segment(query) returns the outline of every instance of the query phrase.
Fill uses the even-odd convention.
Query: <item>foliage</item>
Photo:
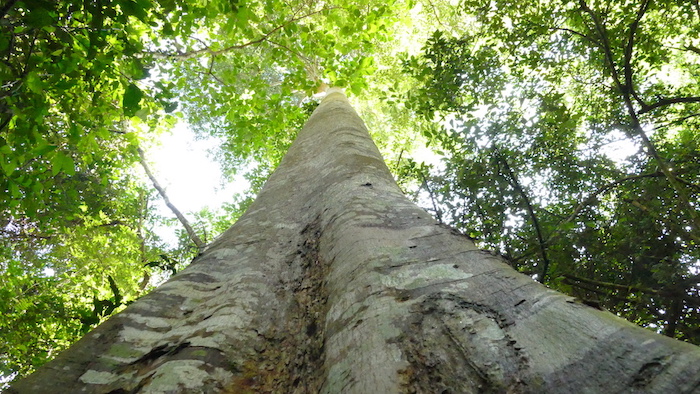
[[[221,138],[225,141],[218,154],[221,163],[232,174],[244,165],[258,164],[272,168],[276,166],[308,116],[309,98],[323,82],[348,87],[355,95],[368,85],[364,78],[373,70],[372,57],[365,56],[377,42],[389,39],[384,32],[391,19],[389,14],[392,1],[379,5],[362,0],[351,2],[280,2],[266,0],[236,3],[234,8],[229,1],[210,2],[206,8],[218,10],[207,15],[206,27],[171,37],[162,37],[155,43],[159,46],[152,54],[158,61],[158,72],[167,76],[173,83],[184,113],[200,134]]]
[[[406,58],[405,69],[421,86],[407,93],[406,105],[426,119],[443,119],[444,131],[425,130],[424,134],[448,152],[443,168],[431,171],[429,194],[449,216],[448,220],[489,248],[497,248],[516,268],[552,286],[617,313],[640,324],[700,344],[698,325],[700,255],[698,215],[700,138],[697,123],[699,97],[697,74],[700,58],[697,48],[699,12],[692,2],[571,1],[561,2],[531,2],[504,0],[488,3],[467,0],[460,3],[466,20],[472,25],[459,36],[436,31],[426,44],[423,55]],[[611,157],[609,146],[622,139],[637,151],[625,159]]]
[[[164,117],[156,114],[157,109],[166,105],[161,90],[147,96],[143,91],[149,61],[136,55],[143,50],[143,37],[156,33],[163,14],[177,3],[157,4],[147,0],[106,0],[94,2],[26,0],[5,2],[0,10],[0,81],[0,203],[0,276],[3,286],[0,352],[3,356],[1,373],[5,376],[27,373],[50,358],[127,301],[140,295],[148,285],[142,261],[151,253],[144,219],[148,214],[148,194],[133,181],[130,168],[135,159],[136,134],[128,129],[129,117],[154,115],[149,120],[153,125]]]
[[[154,213],[151,202],[154,196],[134,175],[138,146],[174,123],[178,117],[187,116],[201,134],[221,137],[226,141],[218,153],[231,174],[244,162],[248,167],[254,190],[277,163],[316,103],[309,97],[322,81],[345,85],[356,95],[366,87],[365,77],[372,71],[372,59],[366,56],[377,42],[388,40],[385,27],[392,23],[392,2],[376,5],[368,1],[343,2],[191,0],[119,0],[79,1],[11,0],[0,6],[0,248],[0,278],[3,288],[0,350],[4,377],[28,373],[112,313],[191,261],[194,256],[190,240],[183,236],[175,249],[168,248],[152,231],[161,219]],[[250,192],[228,208],[226,218],[202,211],[195,226],[213,239],[250,202]]]
[[[114,205],[101,211],[98,219],[85,214],[78,215],[64,227],[42,227],[42,223],[10,222],[3,229],[0,265],[0,282],[2,286],[0,330],[0,351],[3,355],[2,374],[25,373],[46,361],[123,305],[136,298],[149,288],[151,271],[144,268],[144,264],[159,252],[158,242],[144,220],[148,215],[147,195],[143,191],[132,195],[120,195],[124,205]]]

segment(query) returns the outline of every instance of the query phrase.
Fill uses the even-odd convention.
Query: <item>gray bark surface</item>
[[[28,393],[234,393],[257,392],[286,393],[639,393],[700,393],[700,348],[647,331],[605,312],[587,306],[543,286],[511,269],[501,258],[476,248],[469,239],[440,224],[402,195],[362,123],[341,92],[331,91],[318,108],[254,203],[240,220],[214,242],[184,271],[103,324],[37,372],[14,385],[11,392]]]

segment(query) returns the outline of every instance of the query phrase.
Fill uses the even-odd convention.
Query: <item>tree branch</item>
[[[3,17],[7,14],[17,1],[18,0],[9,0],[5,5],[0,8],[0,19],[5,18]]]
[[[677,328],[678,321],[684,309],[682,304],[679,299],[673,299],[671,302],[670,308],[668,308],[666,318],[667,324],[662,333],[669,337],[674,337],[676,332]]]
[[[700,18],[700,2],[699,4],[698,0],[692,0],[693,4],[693,6],[695,6],[696,11],[698,15],[699,20]]]
[[[436,218],[439,223],[444,223],[442,219],[442,212],[439,208],[435,200],[433,192],[430,187],[427,181],[427,179],[425,175],[422,170],[420,170],[420,174],[422,178],[423,182],[423,184],[428,192],[435,212]]]
[[[667,297],[676,300],[681,299],[687,302],[689,305],[700,306],[700,299],[699,299],[684,292],[677,288],[657,289],[639,286],[629,285],[625,285],[595,280],[576,276],[565,272],[562,276],[568,279],[601,287],[628,292],[640,292],[649,295],[657,295]]]
[[[160,51],[152,52],[148,51],[143,53],[151,54],[150,55],[157,59],[184,60],[203,55],[217,56],[234,50],[241,49],[267,41],[270,36],[292,23],[319,13],[328,10],[336,9],[341,7],[325,7],[320,9],[303,15],[298,17],[294,17],[264,34],[259,38],[242,44],[232,45],[219,50],[212,50],[210,47],[203,43],[205,47],[201,49],[185,52],[170,53],[158,52]]]
[[[574,220],[579,213],[599,195],[616,186],[630,180],[654,177],[660,177],[664,174],[660,172],[656,172],[654,173],[644,174],[625,177],[602,186],[597,189],[577,205],[569,216],[564,220],[558,224],[557,228],[550,236],[545,243],[550,243],[560,236],[564,225]]]
[[[700,218],[697,212],[691,203],[686,192],[671,171],[667,163],[661,156],[641,126],[638,115],[632,102],[631,86],[627,86],[622,83],[615,64],[605,25],[601,23],[594,11],[586,4],[585,0],[579,0],[580,5],[582,10],[588,14],[593,22],[596,30],[600,36],[603,50],[613,79],[623,98],[631,123],[630,127],[642,140],[648,155],[655,160],[668,181],[670,186],[676,193],[684,209],[690,218],[691,233],[693,234],[700,229]],[[644,14],[648,5],[649,0],[645,0],[637,15],[637,22]],[[630,39],[627,43],[633,42],[634,31],[638,27],[633,23],[630,28]],[[628,52],[631,60],[632,48],[626,51],[626,58]],[[629,70],[630,76],[632,71],[630,67],[625,67],[625,71]],[[696,235],[692,238],[698,238]]]
[[[543,264],[541,275],[539,278],[539,283],[545,283],[548,273],[550,262],[547,254],[546,245],[539,221],[535,213],[529,197],[519,182],[517,177],[512,170],[507,161],[501,154],[497,147],[495,150],[498,160],[502,162],[510,180],[509,182],[514,189],[521,195],[536,232],[541,256],[542,256]]]
[[[600,281],[592,279],[580,277],[567,273],[563,273],[562,276],[568,279],[576,281],[590,284],[611,289],[619,290],[627,292],[643,292],[641,293],[656,295],[660,293],[657,290],[649,288],[639,287],[641,286],[624,285],[613,283]]]
[[[205,76],[206,77],[210,77],[214,79],[216,81],[223,86],[230,86],[213,73],[213,68],[216,57],[212,56],[211,58],[210,65],[207,71],[205,72],[194,70],[197,74],[200,74]]]
[[[608,37],[607,30],[595,13],[587,4],[584,0],[579,0],[579,3],[582,10],[587,13],[593,22],[595,30],[598,34],[600,38],[599,44],[604,53],[605,60],[610,70],[613,80],[618,88],[622,88],[622,84],[617,70]]]
[[[684,48],[684,49],[692,52],[698,55],[700,55],[700,48],[698,48],[692,45],[689,45]]]
[[[144,225],[148,209],[148,199],[144,190],[142,188],[139,192],[139,203],[137,227],[137,233],[139,241],[139,251],[141,263],[145,266],[148,262],[146,250],[146,237],[144,233]],[[151,276],[148,270],[144,270],[142,279],[139,285],[139,294],[144,292],[150,281]]]
[[[54,238],[54,236],[43,235],[26,233],[27,232],[15,232],[0,228],[0,236],[5,236],[16,240],[19,239],[39,239],[46,240]]]
[[[672,126],[670,125],[678,124],[686,120],[691,119],[691,118],[700,116],[700,113],[695,113],[693,114],[687,115],[667,122],[663,124],[661,124],[655,127],[655,130],[659,130],[668,127]]]
[[[638,11],[637,15],[633,23],[630,25],[629,36],[624,53],[625,86],[628,91],[643,108],[646,105],[642,99],[638,96],[634,87],[632,64],[631,66],[634,47],[634,38],[639,26],[639,23],[645,14],[649,6],[650,0],[644,0]]]
[[[625,303],[633,302],[639,304],[641,303],[637,300],[632,300],[628,298],[614,295],[610,292],[606,290],[602,290],[592,285],[587,284],[583,282],[579,282],[565,277],[563,280],[563,283],[582,289],[588,292],[594,293],[605,297],[610,300]],[[581,300],[585,303],[589,303],[589,300]]]
[[[555,27],[547,27],[550,30],[555,30],[560,31],[567,32],[580,37],[586,40],[591,42],[596,45],[600,46],[601,44],[594,39],[578,31],[571,29],[567,28]],[[540,26],[545,27],[547,26],[542,25]]]
[[[444,28],[448,28],[448,29],[452,30],[451,27],[443,23],[438,13],[437,9],[435,5],[432,1],[428,0],[427,1],[428,5],[430,6],[433,13],[435,17],[437,22]]]
[[[170,201],[165,191],[155,178],[147,164],[144,151],[139,146],[137,149],[141,164],[152,183],[161,196],[168,207],[176,216],[183,226],[191,239],[200,251],[206,246],[202,240],[197,235],[188,221],[184,216]]]
[[[651,209],[647,206],[641,203],[639,200],[626,198],[622,200],[626,202],[637,208],[653,219],[660,222],[665,222],[662,216],[658,214]],[[671,221],[667,222],[667,224],[669,227],[682,234],[685,233],[692,239],[697,243],[700,243],[700,238],[693,231],[689,231],[681,225],[679,225]]]
[[[644,114],[649,112],[660,107],[666,106],[678,103],[695,103],[700,102],[700,97],[677,97],[673,98],[667,98],[658,100],[656,103],[649,105],[645,105],[637,114]]]

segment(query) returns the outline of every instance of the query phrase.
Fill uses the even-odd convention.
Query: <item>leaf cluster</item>
[[[127,301],[136,298],[148,288],[150,272],[142,266],[160,248],[147,223],[152,211],[149,206],[149,193],[140,187],[131,172],[138,140],[129,127],[129,117],[138,116],[153,126],[165,118],[160,109],[172,110],[167,83],[148,84],[150,61],[143,53],[148,37],[167,25],[169,13],[178,8],[177,1],[124,0],[74,1],[17,0],[5,2],[0,9],[0,208],[0,280],[3,287],[0,349],[3,376],[20,376],[45,362]]]

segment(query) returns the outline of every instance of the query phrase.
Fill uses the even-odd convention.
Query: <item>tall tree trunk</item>
[[[34,374],[14,385],[14,392],[88,392],[111,393],[142,392],[273,392],[277,393],[518,392],[697,392],[700,388],[700,348],[658,335],[553,291],[514,271],[498,257],[477,249],[469,239],[440,224],[402,195],[360,120],[341,92],[330,90],[252,206],[236,224],[208,246],[194,263],[156,290],[113,317]]]

